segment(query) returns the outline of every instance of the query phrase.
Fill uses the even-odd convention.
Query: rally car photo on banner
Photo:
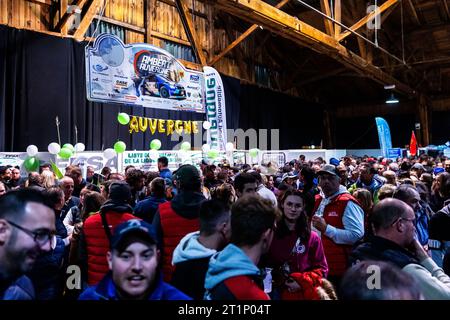
[[[146,107],[174,110],[194,111],[204,113],[205,111],[204,76],[202,72],[187,69],[174,57],[163,49],[144,43],[125,45],[120,38],[110,34],[103,34],[98,36],[92,46],[87,46],[85,52],[86,61],[87,97],[90,101],[109,102],[140,105]]]

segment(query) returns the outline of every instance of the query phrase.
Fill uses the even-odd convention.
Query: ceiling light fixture
[[[394,93],[391,93],[390,97],[386,100],[386,103],[389,104],[395,104],[399,103],[399,101],[394,95]]]

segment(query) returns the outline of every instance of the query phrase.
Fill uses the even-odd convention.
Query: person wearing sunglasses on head
[[[53,211],[47,204],[46,198],[39,191],[28,189],[22,189],[9,192],[0,198],[0,300],[9,300],[34,299],[34,289],[29,279],[24,275],[32,269],[35,262],[41,253],[51,251],[51,244],[55,231],[55,216]]]

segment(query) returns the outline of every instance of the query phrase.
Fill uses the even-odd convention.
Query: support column
[[[333,120],[332,111],[329,109],[325,109],[323,113],[324,133],[323,144],[323,148],[326,149],[334,149],[335,145],[333,137]]]
[[[418,98],[418,105],[417,103],[420,128],[420,137],[419,142],[422,146],[426,146],[430,144],[430,130],[429,132],[430,125],[429,120],[430,116],[429,114],[430,110],[429,105],[430,107],[430,104],[425,94],[420,94]]]

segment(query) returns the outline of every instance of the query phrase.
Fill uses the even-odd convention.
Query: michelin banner
[[[118,103],[170,110],[189,111],[205,113],[204,91],[204,78],[203,73],[187,69],[168,52],[152,45],[142,43],[138,44],[126,45],[118,37],[108,34],[101,34],[91,46],[85,48],[87,87],[87,98],[91,101]]]
[[[392,143],[389,125],[388,124],[385,119],[384,119],[380,117],[376,117],[376,123],[378,132],[380,147],[381,151],[382,149],[383,157],[388,157],[389,155],[389,149],[392,149]]]
[[[225,94],[223,84],[220,75],[214,68],[208,67],[203,67],[205,76],[206,98],[206,108],[207,120],[211,123],[211,127],[207,132],[207,143],[210,145],[211,149],[221,150],[222,151],[226,150],[227,136],[226,114],[225,103]]]

